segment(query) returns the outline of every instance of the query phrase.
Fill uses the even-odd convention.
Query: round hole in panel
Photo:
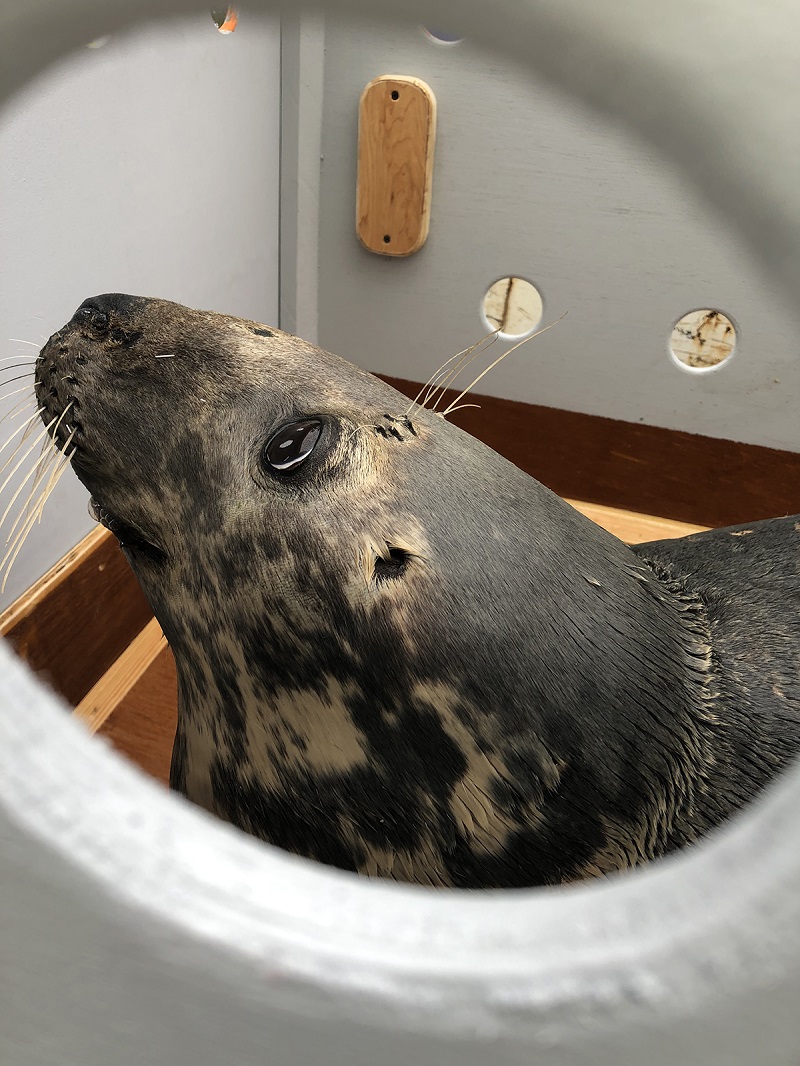
[[[429,41],[439,45],[454,45],[460,43],[464,38],[454,33],[434,28],[423,26],[422,29],[424,34]]]
[[[237,26],[238,22],[238,10],[233,7],[229,6],[224,8],[212,9],[211,14],[212,19],[220,33],[227,35],[233,33]]]
[[[522,338],[534,331],[540,323],[543,313],[543,300],[537,288],[530,282],[518,276],[506,276],[494,282],[484,295],[482,309],[485,322],[490,330],[498,330],[501,335],[510,339]]]
[[[702,308],[687,313],[674,324],[668,346],[673,360],[681,369],[696,372],[705,372],[718,369],[734,354],[736,343],[736,329],[731,319],[716,309]]]

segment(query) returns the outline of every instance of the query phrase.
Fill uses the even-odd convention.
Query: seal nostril
[[[58,398],[58,394],[57,390],[53,387],[51,387],[50,391],[49,389],[49,394],[51,398]]]
[[[388,552],[386,557],[376,557],[373,572],[373,579],[376,584],[382,584],[388,581],[395,580],[403,576],[408,567],[412,555],[403,549],[387,545]]]
[[[74,361],[79,365],[85,365],[88,361],[86,356],[82,355],[77,355]]]

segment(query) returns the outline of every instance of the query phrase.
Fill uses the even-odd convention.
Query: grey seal
[[[465,433],[344,360],[270,327],[155,299],[113,294],[88,299],[43,348],[36,365],[36,395],[60,449],[69,441],[74,469],[91,493],[98,518],[116,534],[174,651],[179,681],[179,715],[170,782],[190,799],[266,842],[342,869],[429,885],[478,888],[557,884],[628,868],[694,842],[754,797],[800,749],[800,522],[797,516],[630,548],[599,528],[535,480]]]

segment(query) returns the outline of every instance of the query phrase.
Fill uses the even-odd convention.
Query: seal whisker
[[[525,344],[552,328],[564,319],[567,313],[565,311],[558,319],[546,326],[536,331],[513,346],[496,359],[477,376],[442,413],[443,417],[447,415],[463,397],[467,395],[478,382],[496,366],[508,356]]]
[[[58,460],[47,487],[36,507],[17,533],[13,541],[0,562],[0,571],[3,575],[0,592],[4,591],[13,565],[33,526],[40,517],[48,498],[68,466],[71,459],[75,452],[66,453]]]
[[[30,377],[28,373],[15,376],[6,380],[0,381],[0,388],[3,388],[14,383],[15,381],[26,380]],[[28,370],[32,368],[34,364],[18,364],[14,366],[4,368],[4,372],[7,370],[16,369],[22,366],[27,366]]]
[[[12,438],[29,420],[35,420],[36,416],[41,417],[44,413],[44,409],[37,404],[35,410],[31,416],[31,400],[36,398],[28,397],[23,400],[19,401],[4,415],[0,419],[0,425],[8,419],[12,421],[22,417],[28,416],[28,420],[17,427],[11,434]],[[0,446],[0,452],[4,448],[9,441],[7,440],[4,444]]]
[[[369,429],[377,429],[376,425],[373,423],[364,423],[356,426],[348,435],[346,439],[347,444],[350,440],[360,432]]]
[[[36,361],[32,359],[30,362],[22,363],[19,362],[11,363],[10,360],[6,362],[0,360],[0,374],[4,374],[16,369],[26,369],[30,372],[35,371]],[[33,384],[32,379],[30,384]]]
[[[17,369],[31,369],[35,364],[35,358],[21,360],[19,355],[9,357],[0,361],[2,368],[0,372],[5,373]]]
[[[0,573],[2,573],[2,583],[0,583],[0,592],[5,591],[6,584],[10,573],[12,564],[16,557],[16,553],[22,546],[34,523],[33,516],[28,518],[23,526],[18,532],[9,548],[7,543],[7,550],[0,563]],[[6,568],[6,562],[13,553],[13,557]]]
[[[49,435],[49,440],[47,436],[43,442],[43,451],[51,442],[56,452],[66,450],[66,443],[63,450],[58,448],[57,437],[58,431],[61,425],[69,411],[74,408],[75,401],[71,400],[65,407],[58,419],[52,431]],[[68,443],[74,437],[76,430],[73,430],[68,439]]]
[[[50,478],[46,486],[39,504],[35,512],[38,521],[40,522],[44,507],[51,493],[55,487],[55,483],[60,479],[61,475],[71,461],[78,449],[75,448],[67,455],[66,450],[72,438],[72,435],[68,440],[63,454],[54,453],[57,457],[56,464],[52,471]]]
[[[51,464],[59,458],[61,454],[48,437],[42,443],[42,445],[39,456],[35,465],[37,469],[41,471],[37,476],[31,489],[32,495],[44,476],[51,468]]]
[[[20,447],[27,441],[33,429],[35,422],[35,415],[41,416],[42,412],[41,409],[36,412],[34,416],[29,419],[27,423],[23,423],[24,431],[18,443],[16,451]],[[40,434],[35,443],[42,439],[44,444],[46,444],[47,438],[42,438],[41,434]]]
[[[74,400],[71,400],[65,407],[57,421],[50,436],[53,443],[57,448],[56,437],[59,428],[66,415],[74,406]]]
[[[430,407],[430,411],[436,411],[448,388],[463,370],[486,352],[498,339],[497,334],[484,339],[470,351],[473,353],[462,359],[441,380],[433,391],[434,395],[438,392],[434,401]]]
[[[440,367],[429,380],[427,389],[421,406],[425,407],[431,398],[444,382],[449,382],[459,373],[462,367],[466,365],[473,353],[479,353],[483,348],[484,343],[489,345],[497,338],[491,336],[482,338],[477,342],[459,353]],[[449,371],[445,369],[455,361],[454,365]]]
[[[414,406],[425,407],[432,394],[439,386],[441,375],[454,361],[461,360],[469,355],[486,342],[495,339],[498,331],[494,330],[469,347],[457,353],[448,359],[434,372],[420,389],[404,414],[408,418]],[[425,394],[422,404],[417,403],[424,392]],[[459,361],[458,365],[459,369],[462,365]]]
[[[16,435],[21,432],[22,434],[11,453],[8,457],[4,465],[0,469],[0,473],[19,453],[20,449],[24,446],[28,439],[36,424],[37,420],[41,415],[42,411],[37,411],[22,423],[17,426],[15,430],[11,432],[7,439],[0,448],[1,453],[9,443],[10,444]],[[43,439],[40,433],[33,445]]]
[[[37,342],[31,341],[26,339],[18,338],[9,338],[9,342],[18,343],[29,345],[38,349],[42,346]]]
[[[7,476],[5,480],[0,487],[0,493],[4,490],[13,476],[30,453],[47,433],[56,422],[58,418],[54,417],[41,434],[36,438],[31,446],[23,455]],[[1,474],[16,456],[19,446],[0,468]]]
[[[16,502],[22,489],[25,488],[29,478],[38,471],[44,461],[45,456],[41,455],[25,476],[20,482],[9,503],[5,508],[5,510],[0,518],[0,529],[2,529],[4,520],[9,517],[9,513]],[[18,518],[17,518],[5,539],[5,543],[8,544],[17,526]],[[40,473],[38,479],[34,479],[32,491],[35,491],[36,485],[43,479]]]
[[[28,433],[30,433],[32,427],[39,417],[39,411],[35,411],[27,420],[16,427],[8,436],[4,443],[0,447],[0,454],[9,445],[17,434],[21,433],[23,434],[7,462],[10,462],[24,442]],[[37,441],[42,439],[40,434]]]
[[[31,475],[39,472],[35,478],[26,503],[27,504],[48,468],[46,461],[44,469],[41,469],[46,454],[43,449],[42,453],[30,472],[24,478],[13,495],[0,520],[0,528],[2,528],[10,510]],[[61,423],[73,405],[71,401],[64,409],[54,427],[51,437],[45,436],[43,442],[45,446],[51,441],[55,444],[55,437]],[[25,509],[24,505],[8,534],[6,542],[10,539]],[[32,425],[28,425],[20,442],[22,445]],[[57,448],[54,454],[58,455]],[[41,434],[37,441],[41,439]]]
[[[441,412],[441,416],[445,418],[445,415],[454,413],[454,412],[462,409],[469,408],[481,409],[481,404],[461,404],[453,407],[449,407],[445,412]]]
[[[31,475],[36,475],[30,488],[26,499],[8,533],[5,543],[8,544],[24,515],[45,474],[50,472],[52,462],[58,462],[58,453],[52,451],[42,454],[16,490],[0,519],[0,527],[1,529],[12,507]]]
[[[407,418],[414,405],[418,405],[419,398],[425,393],[425,397],[423,401],[419,406],[424,407],[431,393],[441,375],[450,364],[475,350],[486,338],[483,338],[470,347],[459,352],[447,359],[428,379],[421,387],[416,396],[405,413]]]
[[[0,403],[25,393],[29,394],[25,400],[16,402],[12,409],[0,418],[0,423],[11,414],[15,413],[29,402],[35,399],[34,393],[29,391],[29,386],[24,386],[4,395],[0,395]]]
[[[32,356],[24,356],[21,352],[14,355],[0,358],[0,371],[3,372],[18,368],[34,368],[36,361],[36,357]]]

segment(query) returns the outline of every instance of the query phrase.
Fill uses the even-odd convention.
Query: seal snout
[[[97,385],[98,376],[122,350],[131,349],[142,336],[141,330],[136,328],[136,313],[147,301],[142,298],[115,294],[107,294],[86,299],[75,312],[69,322],[51,337],[40,351],[35,370],[35,392],[43,420],[58,449],[77,455],[84,453],[86,443],[81,411],[84,400],[89,411],[93,404],[85,396],[88,386]]]
[[[97,328],[105,328],[113,320],[119,322],[123,320],[130,322],[143,311],[147,302],[146,298],[117,293],[108,293],[86,299],[77,310],[71,320],[73,324],[84,325],[90,323]]]
[[[116,294],[107,294],[85,300],[77,310],[66,328],[87,342],[100,342],[107,348],[123,347],[129,346],[142,336],[141,330],[132,327],[136,313],[146,301],[142,298]]]

